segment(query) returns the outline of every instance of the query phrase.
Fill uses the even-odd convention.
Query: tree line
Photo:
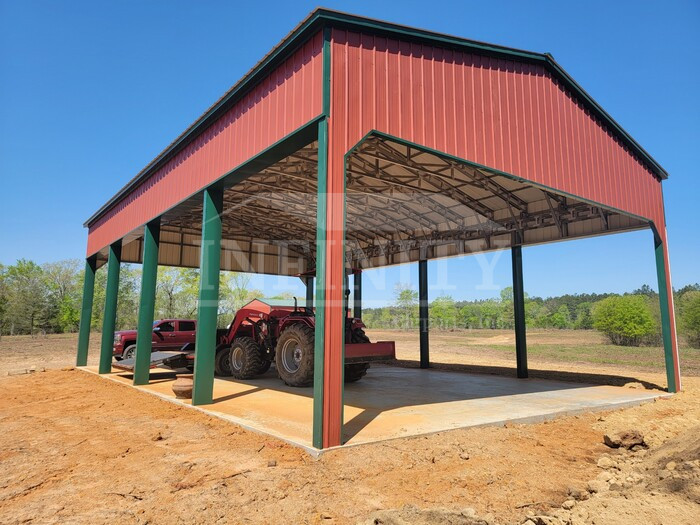
[[[84,277],[84,263],[77,260],[67,260],[39,265],[29,260],[22,259],[10,266],[0,265],[0,335],[12,335],[75,332],[79,328]],[[160,266],[158,270],[154,319],[169,318],[195,318],[199,283],[199,273],[198,269],[180,268]],[[250,289],[250,274],[221,271],[220,282],[219,326],[227,326],[236,310],[254,298],[263,297],[263,291]],[[121,264],[120,273],[116,326],[118,330],[136,328],[140,295],[141,270],[139,265]],[[106,271],[98,270],[96,274],[91,329],[100,331],[102,327],[106,285]],[[291,298],[292,294],[281,294],[275,298]]]
[[[75,332],[79,327],[83,282],[83,263],[75,259],[42,264],[23,259],[10,266],[0,265],[0,335]],[[628,294],[570,294],[546,298],[525,296],[526,326],[533,328],[566,329],[596,329],[606,334],[615,345],[660,344],[661,313],[657,293],[647,284]],[[474,301],[457,301],[448,295],[439,296],[429,303],[429,319],[432,330],[477,329],[514,329],[513,290],[509,287],[502,290],[499,298]],[[197,269],[179,268],[160,266],[158,272],[154,318],[195,318],[200,275]],[[407,285],[397,284],[392,304],[382,308],[363,309],[363,320],[369,328],[418,330],[418,291]],[[219,325],[223,327],[231,321],[236,310],[254,298],[263,297],[263,291],[250,289],[250,274],[221,271]],[[121,268],[116,323],[117,329],[136,328],[137,322],[141,276],[140,265],[123,264]],[[679,331],[690,345],[700,348],[700,283],[673,291]],[[98,270],[95,277],[94,305],[91,326],[95,330],[101,330],[107,271]],[[293,295],[286,293],[275,297],[291,299]]]
[[[526,326],[532,328],[567,329],[596,329],[607,335],[613,344],[632,346],[661,344],[661,314],[658,295],[650,286],[645,285],[629,294],[569,294],[546,298],[525,296],[525,308]],[[432,330],[479,329],[514,329],[513,293],[512,286],[502,289],[499,298],[473,301],[457,301],[448,295],[441,295],[429,303],[429,323]],[[417,330],[419,325],[418,292],[408,285],[396,284],[393,303],[387,307],[363,309],[363,320],[369,328],[388,329]],[[674,291],[674,298],[679,332],[685,335],[688,344],[700,348],[700,284],[693,284]]]

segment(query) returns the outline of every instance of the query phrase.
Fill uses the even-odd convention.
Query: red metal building
[[[661,184],[667,172],[547,54],[532,53],[319,9],[310,15],[242,79],[89,220],[85,294],[77,364],[85,364],[94,271],[108,259],[109,268],[101,369],[108,371],[120,261],[145,264],[139,330],[150,331],[157,264],[202,268],[198,334],[215,325],[219,269],[293,275],[316,267],[316,374],[314,392],[314,445],[320,448],[342,444],[344,286],[346,268],[365,268],[416,261],[420,262],[422,317],[427,317],[427,259],[509,248],[513,253],[518,376],[527,375],[521,262],[523,245],[647,228],[654,232],[669,391],[681,388]],[[198,344],[194,403],[211,403],[214,342],[202,334]],[[428,362],[427,323],[422,323],[422,365]]]

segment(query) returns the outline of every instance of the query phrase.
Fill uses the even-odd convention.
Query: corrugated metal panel
[[[368,132],[374,129],[575,195],[652,220],[663,226],[661,184],[651,170],[626,147],[542,66],[470,54],[338,29],[332,31],[332,94],[331,159],[339,158]]]
[[[305,44],[216,122],[162,168],[116,205],[89,228],[87,255],[91,255],[152,219],[246,161],[319,115],[322,110],[321,83],[322,63],[322,40],[320,33]]]

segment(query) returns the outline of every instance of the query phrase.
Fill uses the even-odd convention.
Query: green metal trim
[[[94,287],[96,267],[96,256],[86,258],[82,301],[76,361],[76,366],[86,366],[87,364],[92,314],[94,297]]]
[[[153,327],[157,280],[159,243],[160,233],[160,217],[147,224],[144,228],[141,292],[138,318],[136,350],[133,379],[133,385],[144,385],[149,383],[150,375],[150,359],[152,348]]]
[[[653,219],[645,217],[604,204],[555,188],[503,171],[481,164],[432,148],[389,134],[376,130],[370,130],[347,152],[346,157],[353,153],[369,138],[374,136],[388,140],[407,146],[441,157],[455,161],[479,169],[483,169],[512,180],[528,184],[543,190],[580,201],[613,212],[631,217],[651,225]]]
[[[222,231],[223,190],[209,187],[203,191],[202,242],[200,253],[200,282],[197,315],[197,328],[195,342],[194,384],[192,401],[192,405],[204,405],[213,403],[214,369],[219,299],[219,287]]]
[[[331,103],[331,61],[330,30],[323,28],[323,45],[322,98],[323,117],[318,123],[317,204],[317,253],[316,262],[315,327],[313,408],[312,441],[313,446],[319,449],[323,448],[323,424],[325,345],[326,270],[327,209],[328,152],[330,107]]]
[[[314,305],[314,277],[308,276],[304,278],[305,290],[305,306],[309,309],[313,309]]]
[[[99,368],[99,374],[110,373],[113,356],[113,348],[117,309],[121,255],[122,241],[119,240],[109,246],[108,264],[103,324]]]
[[[313,432],[312,443],[314,447],[319,449],[323,448],[323,420],[325,344],[326,274],[327,203],[328,149],[328,122],[325,118],[318,124],[317,211],[317,239],[315,313],[314,379],[313,406]]]
[[[519,244],[511,247],[512,261],[513,297],[514,319],[514,326],[516,345],[517,378],[528,378],[526,334],[525,311],[522,258],[522,248]]]
[[[323,84],[322,93],[322,109],[323,113],[326,117],[330,117],[331,95],[331,27],[324,27],[323,32],[323,59],[322,80]]]
[[[353,273],[353,317],[360,319],[362,318],[362,271],[357,271]]]
[[[419,334],[420,368],[425,369],[430,368],[429,349],[429,317],[428,274],[428,267],[426,259],[421,259],[418,263],[419,291]]]
[[[668,299],[669,295],[667,274],[665,261],[664,244],[655,225],[653,227],[654,238],[655,258],[659,291],[659,297],[661,316],[662,337],[664,349],[665,364],[667,379],[668,391],[675,394],[678,390],[678,386],[676,383],[674,358],[670,317],[671,313],[671,306]]]

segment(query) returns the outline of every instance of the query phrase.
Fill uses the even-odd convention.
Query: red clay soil
[[[522,523],[529,515],[546,514],[557,523],[638,523],[642,514],[646,523],[691,523],[699,514],[697,491],[686,477],[698,474],[697,426],[700,422],[700,382],[691,378],[686,392],[671,399],[603,415],[599,413],[559,419],[548,423],[462,430],[329,452],[317,460],[286,444],[81,371],[70,370],[0,378],[0,462],[4,476],[0,483],[0,523],[94,523],[115,522],[152,523],[486,523]],[[641,474],[611,483],[590,496],[590,485],[603,471],[597,464],[602,455],[612,455],[619,464],[639,459],[633,466]],[[603,433],[631,427],[642,431],[651,448],[643,453],[614,451],[603,444]],[[677,457],[677,467],[667,476],[659,462],[663,457]],[[572,510],[560,509],[573,496],[589,499],[575,503]]]

